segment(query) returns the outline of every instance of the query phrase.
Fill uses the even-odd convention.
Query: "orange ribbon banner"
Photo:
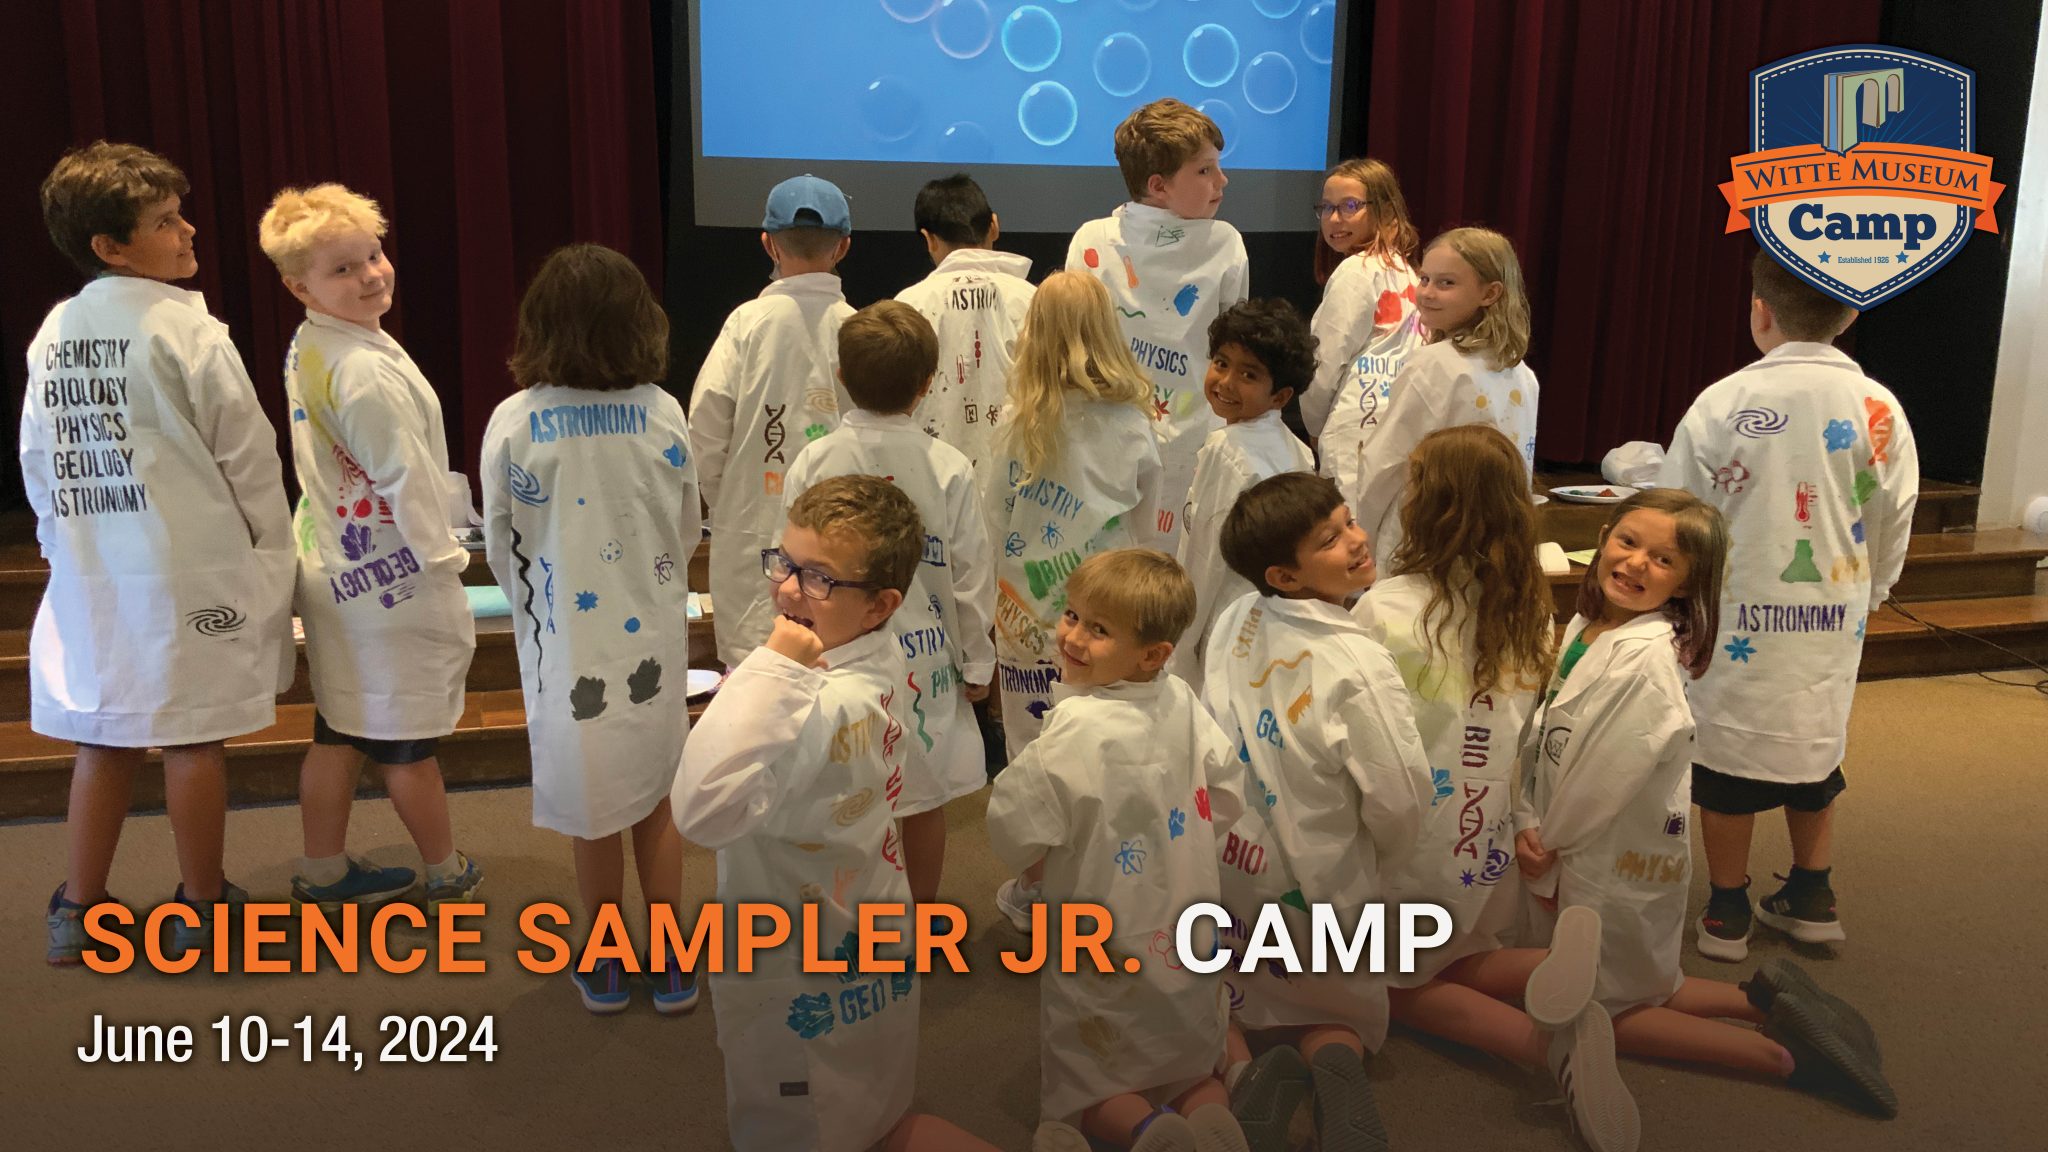
[[[1975,230],[1997,233],[1997,224],[1991,208],[2005,186],[1990,179],[1991,157],[1943,147],[1894,143],[1859,143],[1844,153],[1832,153],[1819,144],[1790,146],[1742,155],[1731,159],[1733,179],[1718,186],[1730,205],[1725,232],[1739,232],[1752,226],[1747,211],[1783,201],[1841,195],[1882,196],[1941,201],[1976,209]]]

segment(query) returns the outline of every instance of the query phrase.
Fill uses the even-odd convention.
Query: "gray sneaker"
[[[65,884],[61,883],[53,893],[48,906],[47,921],[49,936],[47,962],[54,966],[73,966],[82,964],[84,951],[90,941],[82,921],[90,906],[70,902],[65,896]],[[115,900],[110,894],[106,899],[111,902]]]
[[[472,901],[482,881],[483,871],[475,861],[464,854],[461,859],[465,867],[461,873],[441,881],[428,880],[425,904],[429,916],[436,916],[439,906],[444,903],[464,903]]]
[[[212,938],[216,904],[239,905],[249,902],[249,894],[238,886],[224,880],[222,894],[216,902],[200,903],[186,898],[181,882],[174,893],[173,902],[187,905],[197,911],[200,923],[196,926],[190,925],[181,919],[173,919],[172,926],[171,957],[176,958],[193,949],[204,949]]]

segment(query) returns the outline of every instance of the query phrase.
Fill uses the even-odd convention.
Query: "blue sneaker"
[[[399,867],[380,867],[350,856],[346,873],[339,881],[324,885],[313,885],[297,874],[293,877],[292,900],[298,904],[317,904],[323,911],[334,912],[343,904],[377,905],[386,902],[411,890],[416,882],[416,873],[411,869]]]
[[[65,883],[60,883],[59,888],[53,893],[48,906],[47,919],[49,934],[47,962],[54,966],[73,966],[82,964],[84,951],[90,941],[82,922],[89,906],[71,902],[65,898]],[[119,902],[109,894],[105,901]]]
[[[589,973],[579,972],[572,966],[570,974],[586,1009],[594,1014],[609,1015],[624,1011],[630,1004],[631,994],[624,965],[616,959],[606,958],[598,961]]]
[[[181,957],[187,950],[202,949],[211,941],[213,932],[214,908],[216,903],[235,905],[249,902],[249,894],[234,883],[223,881],[223,891],[217,902],[200,903],[186,899],[181,881],[173,895],[173,902],[187,905],[198,911],[200,923],[195,927],[182,920],[173,920],[171,958]]]
[[[665,969],[658,972],[650,971],[649,980],[652,986],[652,998],[656,1011],[666,1015],[681,1014],[691,1011],[697,1002],[699,993],[695,973],[684,971],[673,955],[667,958]]]
[[[451,878],[440,881],[428,880],[425,904],[427,913],[431,917],[436,915],[440,905],[444,903],[465,903],[473,900],[483,877],[483,871],[475,861],[464,854],[461,858],[464,865],[464,871]]]

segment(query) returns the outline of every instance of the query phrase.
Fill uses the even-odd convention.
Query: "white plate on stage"
[[[723,675],[715,669],[693,669],[688,670],[686,681],[686,698],[694,699],[708,694],[717,688]]]
[[[1637,488],[1619,485],[1556,486],[1550,489],[1551,495],[1568,502],[1606,505],[1617,504],[1637,494]]]

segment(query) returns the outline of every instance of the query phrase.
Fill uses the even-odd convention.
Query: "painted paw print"
[[[788,1027],[804,1039],[814,1039],[832,1032],[835,1021],[830,995],[819,993],[815,994],[800,994],[792,1000],[787,1019]]]
[[[662,667],[656,660],[650,657],[643,660],[628,679],[629,697],[630,702],[636,704],[644,703],[658,695],[661,689]]]
[[[1827,448],[1830,452],[1847,450],[1853,446],[1856,438],[1855,426],[1851,420],[1838,419],[1829,421],[1824,432],[1824,436]]]
[[[1050,703],[1046,701],[1034,701],[1027,706],[1026,711],[1035,719],[1042,720],[1046,711],[1050,709]]]
[[[340,542],[345,558],[351,561],[360,560],[370,552],[373,538],[372,531],[368,525],[360,523],[350,523],[340,533]]]
[[[1212,812],[1209,794],[1206,788],[1198,788],[1195,792],[1195,805],[1198,816],[1205,821],[1212,821]]]
[[[1384,291],[1379,298],[1375,311],[1375,325],[1379,327],[1389,327],[1399,322],[1403,314],[1402,297],[1393,291]]]
[[[670,447],[664,450],[662,454],[673,467],[681,468],[687,460],[687,455],[679,443],[673,443]]]
[[[606,683],[601,679],[590,677],[580,677],[571,692],[572,718],[580,721],[594,718],[603,713],[608,704],[605,699]]]
[[[1199,290],[1197,285],[1191,283],[1183,286],[1173,299],[1173,305],[1178,313],[1184,317],[1190,314],[1196,304],[1199,297]]]
[[[1169,839],[1176,839],[1184,834],[1186,816],[1181,808],[1175,807],[1170,810],[1168,818]]]

